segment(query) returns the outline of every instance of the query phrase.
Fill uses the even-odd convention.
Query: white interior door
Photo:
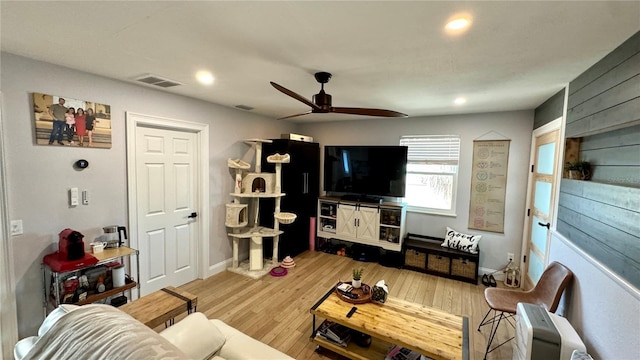
[[[136,130],[136,155],[137,237],[140,254],[140,268],[141,296],[168,286],[178,286],[195,279],[197,275],[197,248],[199,240],[196,225],[197,217],[191,217],[197,208],[197,172],[196,133],[139,126]]]
[[[525,269],[525,288],[530,288],[536,284],[547,265],[551,223],[553,218],[554,205],[553,201],[557,183],[557,164],[560,145],[559,140],[560,130],[557,129],[535,136],[534,156],[532,178],[529,200],[529,210],[526,247],[523,252],[526,256],[524,263]]]

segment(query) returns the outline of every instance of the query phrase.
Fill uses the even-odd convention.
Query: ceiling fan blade
[[[372,116],[387,117],[407,117],[408,115],[399,112],[388,110],[381,109],[363,108],[338,107],[337,107],[333,107],[332,112],[338,113],[360,115]]]
[[[292,115],[280,118],[277,119],[280,120],[296,117],[304,115],[311,114],[312,112],[311,110],[303,113],[301,113]]]
[[[285,94],[309,106],[313,109],[319,110],[321,109],[320,107],[309,100],[300,95],[273,82],[270,82],[273,87]]]

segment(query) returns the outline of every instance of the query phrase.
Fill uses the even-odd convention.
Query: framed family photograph
[[[35,141],[36,145],[58,146],[104,148],[109,149],[112,145],[111,117],[110,106],[90,101],[39,93],[33,93],[33,99],[35,130]]]

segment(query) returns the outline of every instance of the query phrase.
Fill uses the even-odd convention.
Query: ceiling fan
[[[313,95],[313,102],[304,97],[273,82],[270,82],[273,87],[285,94],[311,107],[310,111],[284,117],[279,119],[285,119],[315,113],[336,113],[385,117],[407,117],[408,115],[398,112],[389,110],[368,108],[340,107],[332,107],[332,96],[324,92],[324,84],[328,82],[332,75],[327,72],[318,72],[314,74],[316,81],[321,84],[321,91],[317,94]]]

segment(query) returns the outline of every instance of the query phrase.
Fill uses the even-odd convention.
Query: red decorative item
[[[270,275],[276,277],[281,277],[287,275],[288,272],[287,269],[280,266],[276,266],[278,267],[274,267],[270,272]]]
[[[68,228],[63,230],[59,234],[58,250],[60,257],[64,260],[70,261],[82,259],[85,255],[83,239],[84,235],[77,231]]]
[[[60,273],[62,272],[66,272],[94,265],[99,261],[92,254],[85,253],[84,257],[80,259],[70,261],[65,259],[59,252],[55,252],[47,255],[43,259],[43,263],[49,267],[52,271]]]

